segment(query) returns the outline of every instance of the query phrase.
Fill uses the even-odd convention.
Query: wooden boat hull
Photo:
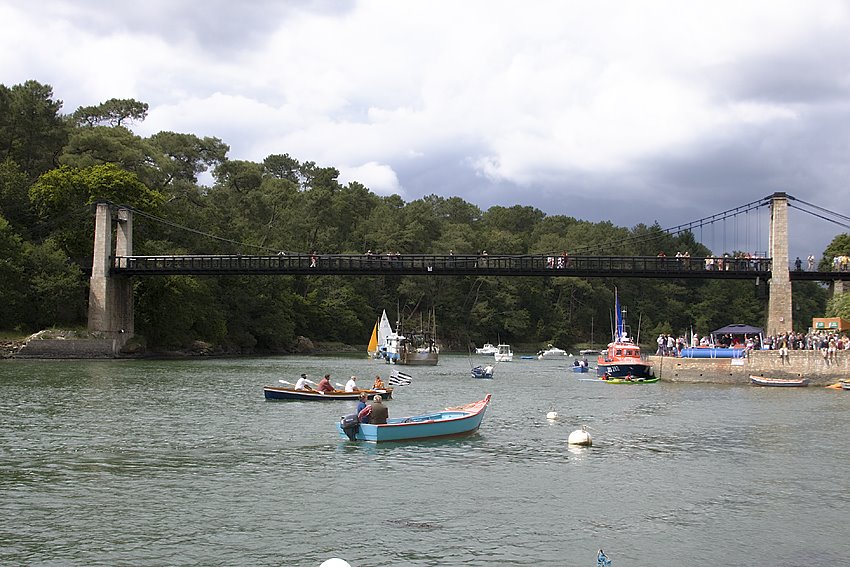
[[[376,425],[372,424],[359,424],[354,439],[358,441],[380,442],[430,439],[452,437],[470,434],[478,430],[483,420],[491,396],[489,394],[482,400],[457,408],[450,408],[429,414],[408,417],[390,418],[387,424]],[[343,418],[335,425],[342,439],[350,440],[342,425]]]
[[[807,386],[809,382],[807,378],[793,379],[781,379],[767,378],[759,376],[751,375],[750,378],[752,384],[759,386],[788,387],[803,387]]]
[[[438,353],[434,351],[428,352],[409,352],[409,351],[401,354],[399,358],[395,362],[395,364],[413,366],[436,366],[438,363],[439,357]]]
[[[362,392],[366,392],[369,399],[379,394],[385,399],[391,399],[393,388],[389,388],[378,390],[365,390],[353,392],[336,391],[323,393],[312,390],[296,390],[291,388],[272,386],[264,386],[264,395],[265,399],[282,400],[319,401],[338,401],[340,400],[357,401]]]

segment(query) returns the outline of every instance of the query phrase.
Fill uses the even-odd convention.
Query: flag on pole
[[[389,378],[389,385],[394,386],[399,386],[410,385],[412,381],[412,377],[411,376],[397,370],[393,370]]]

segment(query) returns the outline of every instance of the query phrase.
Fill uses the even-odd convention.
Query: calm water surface
[[[670,384],[620,386],[580,381],[568,368],[572,361],[522,360],[497,365],[494,380],[472,380],[468,356],[444,356],[436,368],[405,368],[415,378],[411,386],[399,388],[389,404],[391,416],[410,415],[477,400],[490,391],[494,397],[479,433],[460,439],[380,446],[340,441],[334,427],[338,417],[353,410],[353,403],[265,401],[261,386],[309,372],[314,378],[328,371],[341,384],[353,373],[369,384],[376,371],[386,378],[389,367],[357,357],[295,357],[174,361],[0,361],[0,564],[57,566],[268,565],[316,566],[330,557],[342,557],[355,567],[378,566],[528,565],[595,566],[596,550],[603,548],[616,566],[850,565],[848,467],[850,463],[850,393],[820,388],[792,389]],[[569,432],[587,424],[595,442],[592,448],[568,448]],[[550,410],[559,412],[556,421],[545,418]]]

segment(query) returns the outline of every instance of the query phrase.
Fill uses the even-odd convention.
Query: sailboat
[[[378,319],[375,324],[372,333],[369,343],[367,347],[367,357],[371,359],[376,358],[378,354],[378,328],[380,320]]]
[[[439,354],[439,349],[436,343],[436,324],[433,312],[429,316],[429,325],[420,324],[420,328],[412,331],[405,335],[402,330],[401,321],[398,322],[396,331],[386,336],[386,347],[379,347],[381,356],[386,359],[388,363],[403,365],[424,365],[433,366],[438,364]]]
[[[377,321],[373,329],[369,344],[367,348],[367,353],[369,358],[383,358],[382,352],[386,351],[388,337],[393,332],[385,310],[383,310],[382,315]]]

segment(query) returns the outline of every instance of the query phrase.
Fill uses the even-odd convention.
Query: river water
[[[375,446],[340,440],[334,426],[340,416],[353,410],[353,403],[264,401],[262,387],[307,372],[316,379],[327,371],[341,384],[353,373],[368,384],[377,371],[386,378],[390,367],[358,357],[291,357],[154,361],[0,361],[0,564],[65,566],[268,565],[317,566],[330,557],[343,558],[353,566],[592,566],[601,547],[615,566],[850,565],[847,523],[850,513],[850,393],[817,387],[794,389],[663,383],[629,386],[584,382],[568,368],[572,360],[521,360],[497,365],[494,380],[472,380],[469,365],[485,357],[443,356],[437,368],[403,368],[414,377],[412,385],[398,388],[389,405],[391,416],[411,415],[478,400],[489,392],[494,396],[479,433],[460,439]],[[594,440],[591,448],[569,448],[567,437],[586,424]]]

